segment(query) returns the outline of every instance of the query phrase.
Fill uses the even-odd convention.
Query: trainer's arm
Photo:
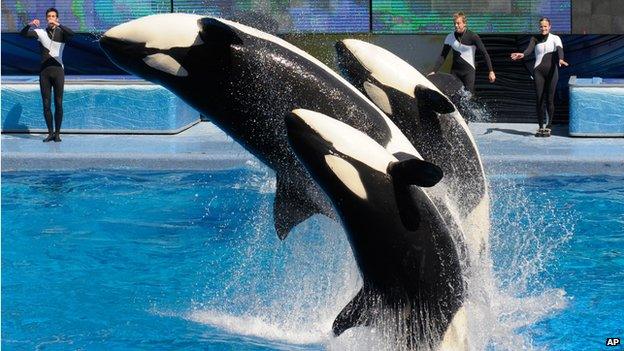
[[[562,42],[559,38],[556,42],[556,46],[559,59],[559,66],[566,66],[570,65],[564,60],[564,54]]]
[[[449,52],[450,52],[451,46],[447,44],[445,44],[440,55],[436,61],[431,73],[433,73],[437,72],[444,62]]]
[[[494,71],[490,57],[482,41],[479,36],[475,34],[475,43],[477,47],[481,52],[484,56],[488,69],[489,73]]]
[[[20,31],[20,35],[27,38],[37,38],[37,34],[31,28],[30,24],[28,24]]]
[[[70,40],[74,35],[76,33],[69,28],[61,24],[59,24],[59,28],[63,31],[64,39],[66,41]]]
[[[536,39],[533,37],[532,37],[529,44],[527,48],[523,53],[524,56],[530,55],[533,51],[535,47],[536,43]]]

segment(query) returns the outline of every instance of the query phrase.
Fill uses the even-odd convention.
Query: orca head
[[[228,25],[215,18],[183,13],[171,13],[146,16],[115,26],[104,33],[100,40],[100,45],[109,58],[121,68],[146,80],[173,88],[181,84],[187,83],[191,80],[202,81],[206,84],[217,81],[214,73],[226,66],[230,51],[230,44],[242,42]]]
[[[449,113],[454,112],[455,108],[447,97],[442,94],[435,85],[410,64],[384,48],[364,41],[353,39],[345,39],[336,44],[338,59],[342,72],[347,75],[354,84],[366,92],[367,96],[388,114],[393,114],[398,110],[406,110],[411,112],[415,110],[428,109],[440,113]],[[362,72],[368,72],[366,77],[362,78]]]
[[[368,81],[371,73],[358,58],[355,53],[355,49],[352,43],[359,41],[355,40],[345,39],[347,40],[341,40],[336,42],[335,46],[337,57],[337,65],[342,75],[348,79],[353,85],[361,89],[364,83]]]
[[[379,182],[388,181],[386,171],[389,164],[398,160],[371,138],[360,131],[338,120],[317,112],[301,109],[296,109],[287,116],[285,121],[288,134],[288,138],[292,148],[313,177],[326,192],[333,202],[349,199],[354,200],[368,200],[370,191],[380,186]]]
[[[353,39],[346,39],[337,43],[336,47],[340,63],[341,60],[350,67],[345,67],[347,72],[351,72],[364,71],[369,72],[370,77],[368,80],[372,83],[393,88],[413,96],[414,85],[419,83],[422,79],[427,80],[421,74],[406,62],[384,48],[378,46],[364,41]],[[418,81],[414,81],[416,77]]]
[[[296,109],[285,118],[289,141],[295,153],[306,167],[312,176],[326,192],[335,204],[342,204],[345,200],[358,201],[368,201],[378,205],[388,200],[397,184],[401,188],[413,185],[428,187],[435,185],[443,176],[440,168],[425,161],[416,158],[400,161],[366,134],[344,123],[320,113],[302,109]]]

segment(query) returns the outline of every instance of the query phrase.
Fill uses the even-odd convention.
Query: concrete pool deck
[[[104,169],[169,170],[193,170],[224,169],[240,167],[254,160],[253,156],[209,122],[202,122],[176,135],[121,135],[65,134],[61,143],[42,143],[42,134],[1,134],[1,171],[53,170]],[[550,138],[534,138],[535,124],[471,123],[470,127],[477,143],[487,171],[490,175],[503,174],[546,175],[559,174],[603,174],[624,175],[624,138],[575,138],[567,136],[567,126],[556,126]]]

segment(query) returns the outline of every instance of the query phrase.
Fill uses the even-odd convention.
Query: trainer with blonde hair
[[[550,33],[551,27],[550,19],[546,17],[542,17],[539,21],[539,34],[532,37],[527,48],[524,52],[513,52],[510,56],[513,61],[523,59],[535,50],[535,59],[533,76],[536,92],[537,112],[539,129],[535,135],[537,137],[549,137],[551,134],[551,128],[555,110],[554,101],[558,80],[558,67],[563,66],[568,66],[568,64],[564,59],[563,45],[560,37],[554,34]],[[546,111],[548,114],[548,119],[546,119]]]
[[[455,76],[462,81],[466,89],[474,95],[475,72],[476,72],[475,58],[476,50],[479,49],[484,56],[489,72],[488,79],[492,84],[496,78],[489,55],[479,36],[468,29],[466,15],[462,12],[458,12],[453,15],[455,31],[446,36],[441,54],[438,58],[432,71],[430,74],[437,72],[444,62],[450,50],[453,49],[453,58],[451,74]]]

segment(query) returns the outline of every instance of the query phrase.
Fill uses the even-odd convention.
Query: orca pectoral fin
[[[318,213],[323,214],[333,219],[334,217],[331,208],[323,208],[312,198],[308,192],[308,188],[304,186],[297,186],[288,181],[284,181],[282,177],[278,173],[277,178],[276,192],[273,211],[275,229],[280,239],[284,240],[293,228],[313,215]]]
[[[371,322],[369,316],[370,312],[366,303],[367,299],[367,296],[363,287],[358,293],[342,310],[333,322],[332,329],[335,336],[338,336],[348,329],[359,326],[366,326]]]
[[[393,162],[388,165],[387,172],[392,176],[394,184],[405,185],[416,185],[422,187],[431,187],[438,183],[443,177],[443,170],[438,166],[429,162],[415,158],[409,159],[397,162]]]
[[[444,114],[453,112],[456,110],[455,107],[449,99],[443,94],[433,89],[426,87],[422,85],[416,85],[414,92],[414,96],[419,100],[419,104],[426,104],[430,106],[435,112]]]

